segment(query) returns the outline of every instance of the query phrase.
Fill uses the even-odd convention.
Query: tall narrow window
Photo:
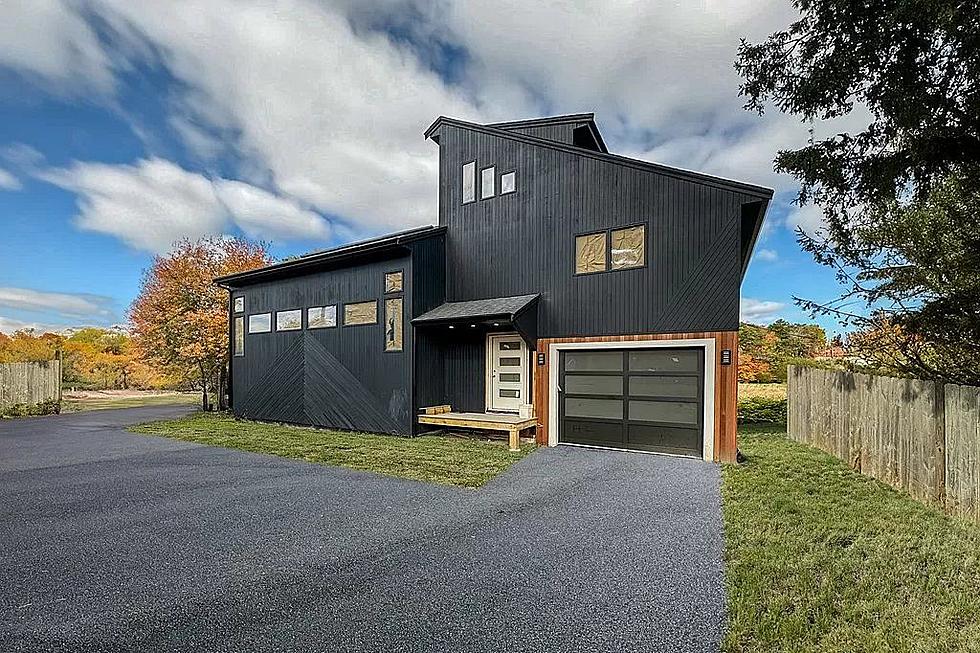
[[[402,298],[385,299],[385,351],[390,352],[400,352],[403,348],[403,302]]]
[[[516,188],[516,172],[512,171],[501,175],[500,182],[500,193],[501,195],[515,192]]]
[[[481,199],[487,199],[493,197],[495,194],[495,167],[492,166],[482,169],[481,174]]]
[[[244,316],[238,316],[234,318],[233,329],[234,353],[235,356],[244,356],[244,350],[245,332],[244,334],[245,323]]]
[[[605,271],[607,269],[606,232],[576,236],[575,243],[575,274],[586,274]]]
[[[462,165],[462,202],[467,203],[475,201],[476,171],[476,162],[470,162]]]
[[[611,231],[611,269],[615,270],[641,267],[645,266],[645,229],[642,225]]]

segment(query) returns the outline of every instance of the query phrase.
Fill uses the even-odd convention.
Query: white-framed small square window
[[[495,181],[496,175],[494,165],[481,170],[481,199],[487,199],[493,197],[495,194]]]
[[[245,308],[245,296],[236,296],[233,301],[233,311],[236,313],[240,313],[244,312]]]
[[[511,171],[501,175],[500,182],[500,194],[502,195],[512,193],[516,191],[516,171]]]
[[[276,330],[281,331],[298,330],[302,329],[302,309],[292,309],[294,310],[280,311],[276,312]]]
[[[326,328],[337,326],[337,309],[336,305],[327,305],[329,306],[307,308],[307,325],[309,329]]]
[[[476,173],[476,161],[463,164],[462,169],[462,200],[463,204],[475,201]]]
[[[271,331],[271,313],[263,313],[257,314],[249,315],[248,326],[248,331],[250,334],[257,333],[266,333]]]

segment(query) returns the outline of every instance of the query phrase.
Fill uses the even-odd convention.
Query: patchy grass
[[[166,394],[148,394],[136,396],[114,396],[110,395],[100,396],[95,394],[86,396],[75,396],[69,395],[64,398],[62,404],[62,412],[71,412],[152,406],[177,405],[194,405],[200,402],[200,395],[196,393],[170,393]]]
[[[505,442],[443,436],[425,436],[414,438],[334,431],[237,420],[227,415],[197,413],[182,419],[144,424],[129,429],[137,433],[162,436],[175,439],[340,466],[420,481],[465,487],[479,487],[534,450],[534,445],[523,444],[520,452],[510,452]]]
[[[766,399],[785,400],[787,397],[786,383],[738,383],[738,396],[739,400],[761,398]]]
[[[838,460],[815,449],[788,440],[780,429],[761,427],[739,427],[740,448],[748,458],[745,465],[724,467],[723,492],[730,627],[724,642],[724,651],[900,652],[980,651],[980,525],[951,518],[845,466]]]

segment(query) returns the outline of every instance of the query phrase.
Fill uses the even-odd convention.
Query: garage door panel
[[[697,455],[701,453],[703,437],[704,381],[703,350],[691,348],[652,347],[566,351],[559,356],[559,442]]]
[[[631,422],[628,426],[626,447],[690,455],[699,455],[701,450],[701,440],[699,432],[695,429],[689,429],[665,426],[651,425],[644,425]]]
[[[573,419],[566,419],[563,424],[562,437],[564,442],[599,446],[622,447],[624,443],[623,421],[608,421]]]

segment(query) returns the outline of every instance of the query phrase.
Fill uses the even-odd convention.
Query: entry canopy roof
[[[469,326],[478,324],[482,326],[494,325],[498,326],[502,323],[509,323],[518,331],[533,350],[537,337],[537,303],[540,296],[536,294],[525,295],[456,302],[447,302],[413,319],[411,323],[420,327],[441,325],[448,326],[465,323]]]

